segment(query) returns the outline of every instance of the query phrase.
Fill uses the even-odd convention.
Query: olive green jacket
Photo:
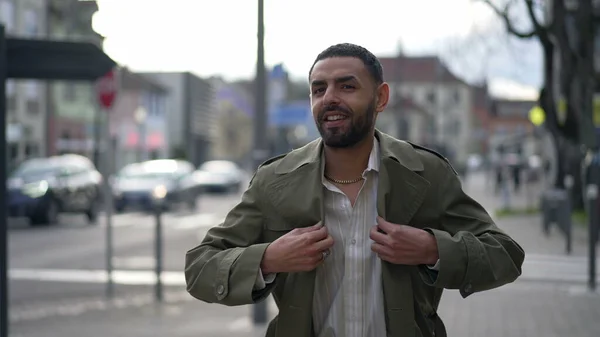
[[[463,297],[478,292],[498,287],[515,280],[521,273],[524,251],[516,242],[496,226],[483,207],[463,192],[458,176],[448,162],[434,152],[394,138],[377,131],[381,157],[377,202],[377,213],[391,223],[406,224],[430,231],[436,238],[440,259],[439,272],[433,272],[425,266],[398,265],[382,262],[382,276],[388,337],[413,337],[446,336],[444,325],[436,313],[443,289],[458,289]],[[314,337],[311,312],[316,271],[278,274],[274,282],[261,291],[253,291],[262,257],[268,244],[295,228],[313,225],[323,219],[322,143],[320,139],[287,154],[270,160],[258,169],[240,203],[231,210],[222,224],[209,230],[202,244],[187,252],[185,272],[188,293],[202,301],[232,306],[255,303],[272,294],[279,309],[279,315],[270,323],[267,333],[268,337]]]

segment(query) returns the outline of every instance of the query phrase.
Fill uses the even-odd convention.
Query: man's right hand
[[[326,228],[320,222],[310,227],[297,228],[277,239],[268,246],[263,256],[260,268],[263,274],[310,271],[316,268],[323,260],[323,252],[327,252],[334,244],[333,238],[329,235]]]

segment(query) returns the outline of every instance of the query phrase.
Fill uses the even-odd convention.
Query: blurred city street
[[[463,189],[486,209],[499,227],[526,250],[520,278],[510,284],[463,298],[457,290],[445,290],[438,311],[450,337],[600,337],[600,298],[597,251],[600,221],[600,1],[560,1],[456,0],[435,2],[382,0],[368,5],[343,1],[142,1],[76,0],[0,0],[0,140],[4,149],[0,172],[0,289],[0,337],[140,337],[144,336],[201,337],[265,336],[267,326],[254,323],[253,305],[230,307],[202,302],[187,293],[184,269],[216,291],[216,297],[234,304],[232,287],[218,278],[234,255],[223,254],[218,270],[202,248],[186,267],[186,252],[200,243],[210,228],[222,222],[248,185],[250,173],[266,161],[322,138],[321,155],[307,147],[323,164],[323,176],[349,197],[342,204],[321,208],[325,223],[345,212],[344,224],[375,216],[374,202],[360,190],[371,187],[380,212],[384,201],[387,221],[442,223],[471,232],[448,241],[437,234],[438,256],[433,239],[420,230],[383,231],[380,258],[401,263],[439,262],[466,272],[439,279],[469,292],[514,279],[523,254],[513,242],[497,232],[477,207],[459,193],[446,167],[418,154],[420,146],[433,150],[450,162],[462,181]],[[378,291],[366,256],[370,243],[340,228],[340,235],[315,244],[312,232],[298,245],[271,246],[260,262],[264,272],[282,273],[313,268],[330,255],[343,257],[343,277],[329,277],[334,286],[322,287],[332,296],[321,316],[361,317],[353,310],[368,308],[366,290]],[[271,242],[302,222],[304,214],[314,223],[317,203],[297,191],[320,192],[288,172],[316,173],[316,160],[287,158],[287,163],[258,176],[256,193],[249,193],[251,206],[237,208],[257,221],[250,228],[263,226],[262,239]],[[390,306],[391,301],[415,297],[417,335],[441,335],[429,302],[418,294],[434,292],[424,283],[413,282],[394,272],[382,274],[387,310],[401,318],[389,320],[402,325],[388,334],[400,335],[414,322],[406,303]],[[414,198],[389,174],[389,193],[363,184],[368,150],[382,158],[392,158],[417,175],[401,178],[416,192]],[[362,24],[358,29],[333,29],[317,35],[302,29],[317,7],[320,13],[334,13]],[[287,309],[296,309],[287,292],[304,300],[302,275],[291,275],[283,299]],[[230,275],[241,275],[254,256],[248,250],[234,259]],[[251,238],[244,226],[227,226],[233,238]],[[343,286],[343,297],[332,292],[340,279],[356,284],[356,288]],[[283,332],[298,331],[296,318],[278,326]],[[278,312],[271,297],[267,301],[269,322]],[[382,325],[364,320],[356,323],[366,329],[377,329]],[[388,136],[414,144],[415,152],[408,145],[385,141]],[[373,128],[381,151],[370,150]],[[398,288],[414,295],[389,295]],[[276,195],[288,190],[297,200]],[[341,242],[348,251],[337,255]]]
[[[200,302],[187,295],[184,288],[182,267],[185,251],[197,244],[208,227],[218,222],[238,199],[239,195],[212,195],[201,198],[198,214],[165,214],[165,281],[167,289],[164,304],[157,304],[153,299],[153,218],[143,214],[127,214],[114,216],[115,239],[116,297],[106,301],[101,274],[104,263],[104,225],[90,226],[74,217],[66,219],[56,228],[29,228],[14,224],[10,231],[10,252],[11,336],[18,337],[118,336],[131,337],[154,335],[185,336],[263,336],[265,328],[251,326],[251,307],[227,307]],[[586,244],[583,227],[576,230],[573,255],[564,255],[564,243],[559,235],[543,236],[538,215],[497,218],[499,225],[520,242],[527,253],[522,277],[515,283],[499,289],[474,295],[463,301],[457,291],[447,291],[441,302],[440,315],[447,325],[449,336],[572,336],[591,337],[600,335],[600,323],[596,318],[600,313],[600,296],[586,291],[587,273]],[[493,214],[499,201],[488,193],[484,174],[477,173],[468,178],[465,188]],[[524,196],[513,197],[513,204],[524,203]],[[275,306],[270,302],[271,316],[275,313]]]

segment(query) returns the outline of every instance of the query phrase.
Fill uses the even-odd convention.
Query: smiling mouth
[[[325,117],[324,120],[326,122],[333,122],[348,119],[348,116],[343,115],[341,114],[338,114],[334,115],[330,115]]]

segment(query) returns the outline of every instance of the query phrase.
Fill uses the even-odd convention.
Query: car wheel
[[[45,209],[31,216],[30,219],[31,225],[35,226],[46,225],[52,225],[58,223],[58,216],[59,210],[56,201],[50,200],[47,205]]]
[[[124,212],[125,208],[123,205],[115,205],[114,207],[115,213],[119,214]]]
[[[98,217],[99,211],[99,203],[96,199],[91,202],[90,208],[85,213],[87,217],[90,224],[97,224]]]
[[[187,204],[188,202],[188,208],[193,211],[197,209],[197,207],[198,199],[196,195],[191,194],[188,199]]]

